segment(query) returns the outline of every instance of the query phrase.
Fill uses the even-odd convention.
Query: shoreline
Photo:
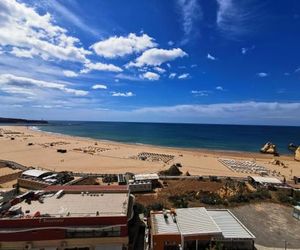
[[[47,131],[39,129],[33,129],[31,128],[36,126],[27,126],[29,130],[36,132],[47,133],[47,134],[71,138],[76,138],[84,140],[95,141],[103,142],[104,143],[119,144],[131,146],[153,147],[163,149],[175,150],[190,151],[195,151],[203,153],[212,154],[220,154],[237,156],[241,155],[242,156],[246,154],[250,154],[255,156],[257,158],[268,158],[271,156],[275,157],[274,156],[270,154],[263,154],[258,151],[249,151],[237,150],[215,149],[202,148],[188,147],[164,146],[162,145],[142,143],[126,142],[105,139],[95,138],[84,136],[71,135],[69,134],[54,132]],[[281,157],[293,157],[293,154],[280,154]],[[20,127],[25,127],[25,124],[24,126],[20,125],[17,126]],[[0,127],[1,129],[1,124]]]
[[[297,162],[294,162],[293,157],[288,155],[282,155],[278,158],[271,155],[241,151],[227,151],[203,149],[177,148],[152,145],[117,142],[113,141],[97,139],[50,132],[32,129],[30,126],[0,126],[0,129],[8,130],[20,133],[15,135],[15,139],[11,140],[12,135],[7,134],[0,138],[0,159],[11,160],[26,166],[31,166],[60,171],[66,171],[98,173],[123,173],[127,172],[140,173],[154,173],[168,169],[173,163],[181,163],[183,167],[181,170],[184,173],[188,172],[192,175],[215,175],[237,177],[244,177],[250,175],[246,173],[234,172],[222,164],[218,158],[230,158],[245,161],[255,161],[257,164],[265,166],[271,171],[279,172],[289,178],[291,174],[300,175],[300,169]],[[137,157],[142,152],[161,155],[165,154],[172,155],[172,159],[166,162],[159,160],[142,160]],[[275,158],[284,162],[289,168],[283,168],[269,163]],[[63,154],[56,152],[60,148],[67,149],[67,153]],[[29,147],[29,143],[34,144]],[[54,147],[49,145],[54,143]]]

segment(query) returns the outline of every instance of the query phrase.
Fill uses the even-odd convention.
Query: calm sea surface
[[[44,131],[91,138],[108,140],[127,143],[134,143],[147,144],[171,147],[194,148],[198,148],[219,150],[242,151],[258,152],[261,146],[268,141],[270,141],[276,144],[280,153],[285,154],[289,153],[287,147],[289,143],[300,144],[300,127],[274,126],[254,126],[232,125],[215,125],[193,124],[177,124],[155,123],[140,123],[118,122],[81,122],[59,121],[50,121],[48,125],[38,126],[38,129]]]

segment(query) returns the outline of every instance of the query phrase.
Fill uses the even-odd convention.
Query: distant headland
[[[42,120],[30,120],[26,119],[12,118],[8,118],[0,117],[0,125],[1,123],[5,123],[22,124],[48,124],[48,121]]]

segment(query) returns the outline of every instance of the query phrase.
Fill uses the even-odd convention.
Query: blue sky
[[[283,1],[235,0],[180,0],[167,1],[151,0],[133,0],[129,1],[113,0],[91,0],[87,1],[65,0],[18,1],[14,0],[1,0],[0,8],[0,116],[42,119],[171,122],[255,124],[300,125],[300,2],[296,0]]]

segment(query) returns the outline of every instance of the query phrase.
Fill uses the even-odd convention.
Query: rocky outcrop
[[[173,176],[179,176],[183,173],[179,170],[179,164],[175,164],[171,166],[168,170],[164,170],[159,172],[160,175]],[[181,168],[181,163],[180,166]]]
[[[295,145],[294,143],[290,143],[288,146],[288,149],[293,152],[297,151],[295,150],[300,146]]]
[[[300,146],[296,149],[295,154],[295,160],[300,161]]]
[[[269,154],[273,154],[273,155],[277,156],[279,155],[276,148],[276,145],[271,143],[272,142],[267,142],[260,150],[261,153]]]

